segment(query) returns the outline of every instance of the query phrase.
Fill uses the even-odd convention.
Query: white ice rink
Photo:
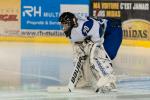
[[[124,47],[122,46],[118,54],[118,56],[114,62],[116,72],[118,75],[118,80],[117,84],[118,88],[117,92],[113,92],[108,94],[96,94],[92,92],[85,92],[79,93],[80,92],[67,93],[49,93],[45,90],[48,86],[59,85],[66,85],[68,81],[70,75],[73,68],[72,59],[72,49],[70,44],[62,45],[64,44],[53,44],[31,43],[20,43],[0,42],[0,100],[150,100],[150,60],[149,62],[150,56],[150,49],[148,48]]]

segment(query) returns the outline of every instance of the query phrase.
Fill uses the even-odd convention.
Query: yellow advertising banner
[[[124,38],[123,45],[133,46],[137,46],[150,47],[150,22],[146,20],[138,19],[132,19],[130,20],[125,21],[122,23],[123,33]]]
[[[132,20],[128,20],[124,22],[123,22],[122,26],[123,30],[124,39],[137,40],[150,40],[150,22],[145,20],[137,19],[130,19]]]

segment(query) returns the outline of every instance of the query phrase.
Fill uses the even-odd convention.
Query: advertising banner
[[[143,45],[142,42],[143,42],[146,47],[149,43],[146,42],[150,42],[150,7],[150,1],[146,0],[108,0],[93,0],[91,6],[92,9],[91,9],[90,13],[92,16],[104,18],[113,18],[120,19],[122,22],[123,34],[125,42],[126,41],[131,40],[135,40],[131,42],[138,42],[138,43]],[[126,43],[129,44],[131,43]]]
[[[30,0],[28,3],[26,0],[22,0],[21,3],[21,29],[34,29],[51,30],[60,30],[60,25],[58,21],[59,16],[60,12],[60,9],[64,9],[66,8],[62,7],[63,4],[69,6],[66,9],[68,8],[68,10],[75,9],[73,10],[77,9],[78,13],[84,13],[86,11],[87,14],[88,12],[88,4],[85,4],[84,5],[86,5],[86,8],[82,6],[83,4],[81,4],[80,5],[81,0],[77,0],[76,2],[70,2],[70,4],[68,0],[61,1],[53,0],[35,0]],[[78,2],[79,4],[74,4]],[[84,8],[83,10],[80,8]]]
[[[20,0],[1,0],[0,7],[0,35],[3,36],[13,36],[20,35]]]
[[[77,15],[78,16],[89,16],[89,6],[87,5],[75,4],[77,5],[71,4],[61,4],[60,7],[60,13],[65,12],[71,12]]]
[[[133,20],[128,20],[123,23],[123,27],[124,39],[137,40],[145,40],[150,41],[150,21],[145,20],[141,19],[131,19]]]
[[[65,11],[69,11],[80,14],[85,16],[89,15],[89,1],[87,0],[86,1],[80,0],[73,1],[67,0],[29,0],[28,2],[25,0],[5,0],[0,2],[0,25],[1,25],[0,29],[0,33],[1,37],[0,36],[0,41],[17,41],[26,42],[24,41],[31,42],[36,42],[61,43],[68,43],[68,39],[66,39],[63,32],[62,31],[62,26],[61,28],[59,21],[58,23],[58,19],[61,13]]]
[[[122,21],[129,19],[141,18],[146,20],[150,20],[150,15],[149,10],[150,12],[150,1],[146,0],[108,0],[110,1],[106,0],[93,0],[92,4],[91,7],[92,5],[92,10],[91,12],[93,16],[104,17],[104,18],[108,17],[115,18],[121,18]]]
[[[22,0],[21,5],[21,29],[32,29],[36,30],[34,29],[50,30],[59,30],[60,28],[58,21],[59,13],[59,1],[49,0],[30,0],[28,3],[26,0]]]
[[[86,2],[84,1],[78,0],[74,2],[67,0],[61,1],[43,0],[45,1],[38,0],[40,1],[35,0],[31,0],[28,2],[25,1],[27,0],[22,0],[21,3],[21,32],[22,36],[28,36],[33,37],[37,36],[51,37],[55,37],[59,36],[60,37],[64,37],[64,33],[61,31],[62,27],[61,28],[59,21],[58,23],[58,19],[61,13],[65,11],[70,11],[75,13],[79,13],[81,15],[89,15],[88,4],[87,0]]]

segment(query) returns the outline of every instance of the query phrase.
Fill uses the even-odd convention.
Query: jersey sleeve
[[[93,20],[87,17],[87,19],[84,23],[81,30],[82,30],[82,34],[85,36],[87,36],[89,32],[92,28],[94,23]]]

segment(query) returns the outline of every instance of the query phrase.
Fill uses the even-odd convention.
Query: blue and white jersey
[[[72,42],[79,42],[84,40],[87,36],[91,36],[91,40],[94,42],[98,42],[98,41],[103,43],[104,39],[104,33],[107,25],[107,21],[106,19],[102,19],[102,21],[98,21],[92,18],[86,17],[88,18],[78,18],[77,24],[78,22],[78,27],[73,28],[71,32],[70,38]],[[102,26],[103,24],[103,28]]]

